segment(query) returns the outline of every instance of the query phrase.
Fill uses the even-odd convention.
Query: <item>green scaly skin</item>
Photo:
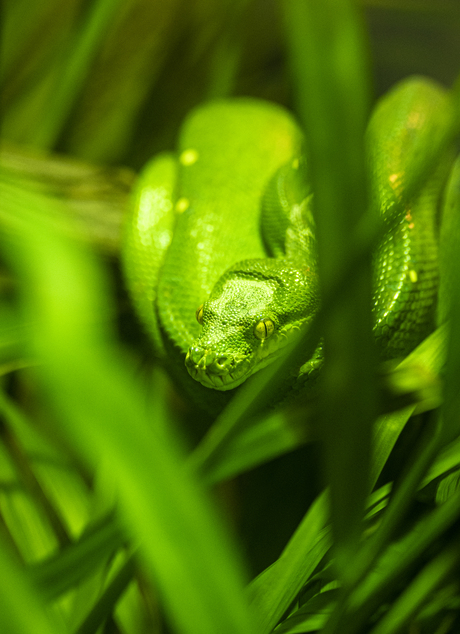
[[[212,408],[226,403],[226,392],[241,384],[246,378],[278,357],[295,332],[311,319],[319,305],[313,214],[314,196],[300,179],[298,168],[302,137],[288,112],[277,106],[253,99],[235,99],[207,104],[193,111],[182,127],[177,157],[162,156],[148,166],[135,195],[133,215],[128,219],[124,255],[126,275],[139,313],[155,340],[157,349],[188,393]],[[416,346],[432,327],[438,280],[436,213],[447,163],[428,179],[417,196],[406,197],[406,179],[418,154],[448,120],[451,105],[446,92],[428,80],[413,78],[399,85],[378,103],[369,126],[368,138],[373,205],[381,211],[387,230],[375,257],[375,289],[374,300],[375,334],[383,356],[389,358],[405,354]],[[199,325],[196,311],[203,304]],[[321,361],[319,353],[313,365]]]
[[[417,346],[433,329],[439,277],[437,217],[443,188],[451,161],[450,152],[416,194],[408,199],[406,192],[411,172],[427,146],[435,140],[449,124],[452,106],[448,93],[433,82],[418,77],[401,83],[384,97],[375,109],[368,128],[368,142],[374,203],[385,221],[386,233],[375,255],[374,276],[374,329],[381,353],[384,358],[393,358],[405,355]]]
[[[138,313],[148,332],[153,334],[156,351],[164,360],[171,372],[191,397],[208,409],[218,410],[229,400],[226,396],[203,387],[190,377],[183,362],[190,344],[199,334],[201,329],[195,318],[197,307],[206,300],[219,277],[238,260],[265,257],[265,251],[259,230],[260,201],[267,182],[280,166],[299,151],[301,135],[291,115],[279,106],[257,100],[243,99],[217,101],[195,109],[183,124],[175,157],[175,173],[164,180],[164,157],[153,161],[141,177],[133,197],[132,213],[126,218],[123,257],[126,279]],[[162,246],[157,242],[154,256],[150,245],[157,231],[164,233],[174,228],[174,238],[169,246],[166,238]],[[172,191],[169,216],[164,215],[164,191]],[[148,199],[162,201],[161,210],[153,203],[147,213]],[[146,201],[142,214],[140,200]]]

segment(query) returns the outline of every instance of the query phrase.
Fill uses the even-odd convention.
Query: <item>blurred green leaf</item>
[[[44,388],[59,417],[63,431],[90,465],[111,471],[119,499],[123,522],[132,536],[138,540],[150,578],[159,585],[171,619],[182,632],[252,632],[251,621],[241,593],[242,579],[237,553],[225,536],[219,521],[197,484],[181,466],[183,459],[169,431],[170,426],[164,407],[161,383],[158,382],[152,421],[147,419],[142,406],[143,396],[123,367],[123,358],[114,345],[108,320],[107,291],[102,273],[90,257],[58,233],[48,218],[54,206],[49,201],[35,193],[6,182],[2,187],[2,221],[12,237],[7,253],[20,276],[27,280],[27,292],[23,292],[24,310],[35,319],[33,350],[44,363],[39,369]]]
[[[394,390],[408,390],[417,395],[418,404],[410,405],[402,410],[381,416],[376,422],[374,429],[374,453],[371,470],[371,482],[375,484],[400,434],[406,423],[417,408],[424,410],[439,405],[439,381],[438,377],[442,371],[445,359],[446,329],[442,326],[424,340],[415,350],[396,366],[388,377],[392,384]]]
[[[48,601],[54,599],[67,591],[86,577],[112,554],[123,544],[124,538],[114,517],[110,515],[94,526],[88,528],[80,539],[68,546],[53,557],[30,566],[28,570],[30,577],[39,590],[43,598]]]
[[[5,550],[5,545],[0,543],[0,568],[2,572],[2,590],[0,594],[0,631],[10,634],[37,634],[58,634],[59,629],[47,616],[37,595],[21,567],[11,559],[10,555]]]
[[[422,488],[426,486],[432,481],[453,469],[457,468],[460,464],[460,438],[458,438],[444,447],[437,455],[435,459],[432,463],[426,475],[421,484]]]
[[[456,494],[443,505],[418,522],[416,526],[401,539],[388,547],[379,560],[377,564],[350,595],[347,607],[350,611],[350,617],[341,621],[342,632],[358,632],[367,619],[381,604],[384,596],[391,593],[395,583],[403,577],[403,573],[411,568],[421,557],[428,547],[441,537],[444,533],[458,518],[460,513],[458,503],[460,495]]]
[[[400,631],[408,624],[411,617],[419,611],[422,606],[431,598],[433,593],[446,578],[454,572],[460,560],[460,548],[458,542],[449,545],[438,555],[429,562],[407,588],[401,594],[375,628],[372,629],[372,634],[395,634]]]
[[[443,503],[450,497],[459,489],[460,485],[460,471],[458,470],[452,473],[451,473],[441,480],[437,489],[436,496],[436,503]]]
[[[60,134],[77,96],[81,90],[91,64],[95,56],[97,48],[101,46],[101,41],[115,13],[119,0],[97,0],[86,7],[87,13],[82,24],[79,29],[74,31],[61,56],[56,61],[53,83],[53,98],[49,101],[49,106],[43,113],[32,140],[34,145],[45,148],[53,147]]]
[[[132,578],[135,569],[134,558],[130,556],[120,568],[100,597],[97,602],[89,612],[83,622],[77,629],[76,634],[95,634],[100,626],[104,623],[107,617],[112,613],[117,602],[125,590]]]
[[[366,47],[359,17],[353,3],[333,0],[326,2],[287,0],[283,3],[285,14],[285,25],[292,69],[296,82],[296,100],[300,119],[305,128],[308,166],[315,198],[320,284],[324,295],[331,290],[344,263],[351,259],[353,245],[349,238],[364,216],[368,204],[364,150],[364,135],[370,103]],[[359,541],[364,501],[370,489],[368,480],[371,422],[377,411],[374,377],[374,359],[370,310],[371,283],[369,254],[359,271],[346,282],[348,291],[338,298],[334,310],[326,314],[322,329],[324,334],[326,363],[320,381],[321,418],[320,427],[323,439],[327,479],[331,489],[331,509],[335,539],[336,559],[340,576],[346,581]]]
[[[87,70],[85,81],[78,99],[78,108],[74,109],[70,123],[70,131],[66,144],[67,150],[71,153],[89,160],[112,164],[122,158],[134,133],[144,105],[156,83],[171,50],[184,35],[184,26],[190,18],[191,8],[178,0],[169,0],[165,2],[153,2],[149,0],[127,0],[114,4],[111,28],[106,28],[102,35],[99,48],[91,66]],[[146,121],[145,126],[151,126],[151,121]]]
[[[449,331],[447,347],[444,392],[443,419],[443,442],[449,442],[460,434],[460,397],[458,389],[458,378],[460,374],[460,267],[458,255],[460,247],[460,156],[453,167],[446,191],[441,238],[440,263],[442,279],[440,290],[441,313],[440,317],[448,318],[448,327]]]
[[[3,142],[0,154],[0,161],[2,168],[16,178],[23,178],[33,182],[35,187],[45,195],[57,199],[61,202],[60,211],[72,220],[66,228],[72,232],[72,237],[94,246],[103,253],[119,257],[121,246],[122,222],[132,186],[136,177],[135,173],[126,168],[111,168],[84,162],[59,154],[52,154],[36,151]]]
[[[263,414],[249,420],[248,425],[243,427],[239,432],[225,434],[223,427],[225,419],[221,418],[215,423],[206,437],[190,456],[189,463],[192,468],[197,470],[203,482],[210,484],[224,480],[255,467],[296,448],[308,439],[309,433],[305,423],[305,416],[302,410],[302,422],[297,420],[298,416],[293,412],[275,411],[269,414]]]

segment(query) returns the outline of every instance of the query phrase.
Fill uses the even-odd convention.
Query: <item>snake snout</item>
[[[227,373],[231,368],[235,366],[235,359],[233,354],[217,354],[215,351],[195,346],[190,348],[187,354],[185,362],[188,368],[192,367],[217,373]]]
[[[185,364],[190,375],[196,380],[206,386],[221,390],[231,389],[235,385],[235,381],[240,379],[241,376],[246,373],[249,364],[241,359],[240,356],[230,353],[218,353],[208,348],[197,346],[191,346],[186,356]]]

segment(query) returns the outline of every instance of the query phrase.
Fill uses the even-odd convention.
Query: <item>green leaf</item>
[[[33,144],[46,148],[52,147],[56,142],[60,134],[81,89],[97,50],[100,46],[108,26],[113,19],[119,0],[98,0],[87,7],[88,14],[81,28],[74,31],[61,56],[57,57],[52,78],[52,98],[48,104],[48,108],[43,110],[40,126],[36,126]]]
[[[456,571],[460,560],[460,548],[458,541],[443,549],[441,553],[431,560],[397,599],[376,627],[372,629],[371,634],[397,634],[408,624],[412,616],[416,614],[430,599],[435,591],[447,577]]]
[[[23,571],[10,557],[6,552],[5,545],[0,543],[0,568],[2,572],[1,578],[0,607],[0,631],[10,634],[48,634],[58,634],[59,630],[55,624],[47,617],[39,598]]]
[[[305,604],[295,611],[275,629],[276,634],[293,634],[316,631],[321,629],[325,624],[337,599],[337,589],[330,589],[322,592],[316,595]]]
[[[325,527],[327,519],[327,496],[323,493],[314,502],[307,513],[278,560],[257,577],[248,587],[249,599],[259,615],[259,634],[268,634],[275,626],[315,569],[330,547],[331,543],[330,529]]]
[[[286,0],[283,4],[288,48],[295,81],[298,113],[306,134],[308,170],[315,195],[314,200],[317,234],[320,283],[324,296],[332,289],[345,263],[353,260],[354,240],[368,208],[364,144],[364,135],[370,104],[366,48],[359,18],[352,2],[341,0]],[[346,292],[337,297],[334,307],[324,315],[323,330],[326,361],[320,379],[321,418],[317,426],[323,440],[327,480],[330,485],[332,522],[335,535],[336,561],[340,577],[346,582],[350,563],[358,550],[365,499],[370,490],[369,483],[371,424],[377,412],[373,339],[371,331],[371,284],[370,251],[364,262],[346,282]]]
[[[306,419],[308,410],[302,409],[300,414],[279,410],[247,419],[229,418],[226,412],[217,419],[204,438],[188,459],[190,467],[198,472],[201,480],[207,484],[212,484],[239,474],[294,449],[309,439],[309,428]]]
[[[78,628],[75,634],[96,634],[97,630],[104,622],[109,615],[114,611],[114,607],[120,597],[126,589],[133,576],[135,570],[134,559],[131,555],[120,568],[105,589],[96,603]]]
[[[49,601],[56,598],[70,589],[88,576],[98,567],[119,547],[123,544],[124,538],[113,516],[108,516],[95,526],[88,529],[80,539],[61,551],[53,557],[42,561],[28,568],[29,575],[45,600]]]
[[[460,466],[460,437],[442,449],[437,455],[421,484],[421,488],[426,486],[435,479]]]
[[[458,255],[460,247],[460,156],[454,165],[447,188],[443,217],[440,254],[441,280],[440,294],[441,310],[440,318],[448,318],[449,335],[448,336],[443,409],[443,441],[448,442],[460,435],[460,396],[458,388],[458,379],[460,372],[460,266]]]
[[[403,538],[389,546],[382,555],[372,570],[362,581],[351,594],[347,605],[348,615],[346,619],[342,619],[338,631],[345,632],[358,632],[369,616],[381,605],[384,598],[393,591],[395,584],[421,557],[428,547],[436,542],[457,520],[460,514],[459,501],[460,497],[457,493],[444,504],[419,521],[413,529],[406,534]]]
[[[183,466],[184,457],[172,432],[175,423],[166,415],[164,385],[158,377],[151,416],[147,417],[143,404],[145,397],[126,368],[125,359],[115,343],[108,318],[110,311],[107,288],[102,271],[88,254],[64,238],[49,219],[53,206],[49,200],[11,183],[4,183],[2,189],[3,208],[0,216],[13,237],[7,250],[10,261],[24,281],[24,310],[35,319],[33,351],[44,362],[37,369],[47,396],[55,409],[61,429],[88,465],[109,472],[119,501],[121,519],[128,532],[139,544],[144,566],[152,582],[159,587],[168,616],[180,632],[247,633],[252,631],[251,618],[242,593],[243,580],[239,553],[223,529],[212,506],[195,480]]]
[[[444,477],[439,484],[436,494],[436,503],[443,503],[455,493],[460,487],[460,469]]]

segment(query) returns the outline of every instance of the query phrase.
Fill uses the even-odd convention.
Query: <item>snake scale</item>
[[[225,392],[243,383],[249,376],[278,357],[295,332],[312,318],[320,304],[314,222],[314,194],[303,179],[303,136],[292,115],[280,106],[248,97],[209,102],[194,109],[182,124],[176,153],[162,153],[149,163],[140,175],[126,226],[124,250],[124,267],[131,295],[140,318],[151,335],[158,355],[164,359],[185,390],[203,402],[218,398],[214,391]],[[375,338],[383,358],[401,357],[414,348],[433,328],[438,282],[437,212],[449,165],[441,161],[416,194],[407,195],[406,182],[413,162],[448,119],[451,107],[449,92],[431,80],[415,76],[399,83],[376,103],[368,126],[367,141],[371,198],[374,207],[379,209],[386,231],[375,253],[373,309]]]

